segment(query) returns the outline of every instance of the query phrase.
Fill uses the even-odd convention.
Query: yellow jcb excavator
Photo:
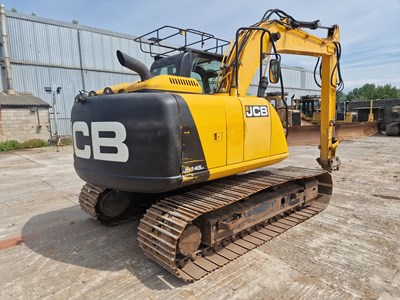
[[[140,81],[110,86],[96,92],[82,93],[76,97],[71,117],[72,121],[74,148],[74,166],[77,173],[87,183],[83,186],[79,198],[80,205],[89,215],[103,223],[114,224],[146,210],[138,228],[138,243],[144,254],[186,282],[195,281],[232,260],[318,213],[327,206],[332,190],[332,181],[329,172],[339,168],[340,161],[336,154],[339,141],[335,139],[336,87],[341,84],[339,30],[338,26],[322,27],[319,21],[309,22],[299,21],[280,10],[268,10],[260,21],[252,26],[239,28],[231,43],[197,30],[165,26],[136,39],[143,50],[156,58],[150,70],[143,64],[118,50],[117,54],[120,64],[140,74]],[[322,63],[320,154],[318,161],[323,169],[308,169],[295,167],[256,169],[276,164],[288,157],[288,148],[282,124],[275,109],[265,97],[269,82],[281,82],[282,99],[284,95],[280,63],[282,53],[321,57]],[[247,96],[245,92],[259,69],[259,83],[257,96]],[[314,29],[327,28],[327,37],[321,38],[306,32],[302,28]],[[171,36],[184,38],[183,46],[174,47],[168,41]],[[195,43],[190,36],[199,37]]]

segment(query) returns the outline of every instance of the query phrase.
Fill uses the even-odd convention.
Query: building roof
[[[41,107],[46,107],[46,108],[50,107],[50,105],[44,101],[39,98],[27,93],[23,94],[21,94],[9,95],[4,93],[0,93],[0,107],[30,107],[34,106]]]

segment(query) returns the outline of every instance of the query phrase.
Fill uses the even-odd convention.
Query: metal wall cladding
[[[6,77],[4,73],[4,71],[0,71],[0,87],[1,91],[2,91],[6,92],[7,90]]]
[[[85,83],[86,89],[90,91],[92,90],[96,91],[108,86],[125,82],[128,83],[136,81],[140,79],[139,75],[133,74],[122,74],[106,72],[91,71],[85,70]]]
[[[13,61],[24,62],[32,62],[36,64],[51,65],[55,65],[79,68],[80,66],[79,52],[77,36],[77,30],[73,28],[69,28],[61,26],[27,20],[18,18],[7,17],[7,25],[10,48],[10,55]]]
[[[62,87],[61,93],[55,95],[56,102],[55,107],[57,112],[58,122],[58,133],[62,135],[68,135],[71,133],[70,118],[70,114],[74,101],[74,97],[81,88],[81,75],[79,70],[75,70],[58,68],[52,68],[37,66],[31,66],[15,65],[13,72],[16,84],[15,85],[15,89],[19,91],[23,90],[30,91],[51,105],[53,105],[53,98],[51,94],[47,94],[44,90],[44,86],[52,86],[54,91],[58,86]],[[54,134],[55,133],[55,129],[53,109],[50,108],[51,127]],[[35,80],[27,80],[27,78],[31,78]]]
[[[49,86],[54,90],[58,87],[62,87],[61,93],[56,96],[57,105],[61,116],[64,117],[70,116],[70,112],[73,104],[75,95],[82,89],[81,76],[81,72],[77,70],[58,68],[53,68],[38,66],[16,65],[13,65],[14,87],[16,91],[30,91],[34,95],[42,99],[51,105],[52,105],[52,95],[45,92],[44,87]]]
[[[291,102],[290,100],[294,94],[295,99],[305,95],[320,95],[320,87],[318,87],[314,80],[314,76],[313,72],[305,69],[282,66],[282,75],[285,92],[288,93],[287,97],[289,105]],[[248,90],[247,94],[253,95],[257,95],[258,84],[259,78],[259,71],[257,71]],[[274,84],[269,83],[266,93],[273,92],[281,92],[280,83]],[[316,75],[319,81],[319,74]]]
[[[117,59],[116,52],[118,50],[122,51],[144,63],[149,67],[152,64],[153,60],[150,56],[142,52],[139,47],[139,43],[133,42],[133,37],[130,39],[88,31],[80,31],[79,33],[82,55],[82,63],[84,69],[97,70],[104,70],[114,72],[130,72],[126,68],[120,65]]]
[[[133,42],[134,36],[125,35],[92,28],[13,13],[8,13],[7,20],[10,54],[12,66],[14,89],[18,92],[29,92],[52,105],[52,95],[45,92],[43,87],[50,86],[55,90],[58,86],[62,87],[61,93],[56,96],[56,108],[58,112],[58,133],[65,135],[71,134],[70,115],[74,99],[80,90],[97,90],[117,83],[137,81],[139,77],[132,71],[121,66],[117,60],[116,51],[120,50],[138,59],[149,66],[154,61],[151,57],[141,51],[138,44]],[[0,84],[4,92],[6,88],[4,72],[0,72]],[[54,129],[54,115],[51,108],[50,115],[53,131]]]
[[[153,61],[151,57],[140,50],[138,43],[132,41],[136,37],[109,32],[107,35],[106,31],[96,32],[83,29],[69,28],[67,23],[55,22],[57,24],[49,24],[49,19],[44,23],[33,20],[13,17],[8,16],[7,20],[10,45],[10,54],[13,61],[22,62],[31,62],[35,64],[54,65],[72,68],[79,68],[117,72],[126,72],[127,70],[119,64],[116,55],[116,51],[120,50],[138,59],[147,65],[150,66]],[[82,54],[82,67],[80,60]]]
[[[307,70],[300,68],[295,68],[282,65],[281,69],[283,80],[284,85],[286,89],[293,89],[291,88],[300,89],[304,89],[313,91],[318,90],[319,92],[320,88],[316,84],[314,80],[314,76],[313,71]],[[259,71],[258,69],[251,83],[253,85],[258,85],[259,77]],[[280,86],[280,83],[276,84],[270,84],[270,86]],[[319,81],[319,74],[316,75]]]

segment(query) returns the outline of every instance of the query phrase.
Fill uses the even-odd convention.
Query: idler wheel
[[[185,229],[178,242],[178,252],[185,256],[188,256],[195,252],[198,248],[201,242],[201,232],[199,228],[193,225],[188,225]]]
[[[109,218],[116,218],[123,214],[128,207],[130,203],[130,193],[122,192],[112,190],[102,194],[99,199],[97,205],[97,209],[100,213]]]

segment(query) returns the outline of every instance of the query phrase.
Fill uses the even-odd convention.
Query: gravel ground
[[[88,218],[78,207],[78,194],[83,183],[75,174],[72,164],[72,147],[62,147],[59,153],[52,148],[36,149],[0,153],[0,299],[97,299],[101,298],[148,299],[400,299],[400,156],[400,137],[378,136],[344,142],[340,145],[339,154],[342,161],[341,169],[334,173],[334,193],[327,209],[318,215],[237,259],[223,268],[192,284],[185,284],[147,258],[140,252],[136,239],[138,220],[115,227],[103,226]],[[279,166],[288,165],[310,167],[318,167],[315,159],[319,154],[316,146],[290,147],[291,156]]]

